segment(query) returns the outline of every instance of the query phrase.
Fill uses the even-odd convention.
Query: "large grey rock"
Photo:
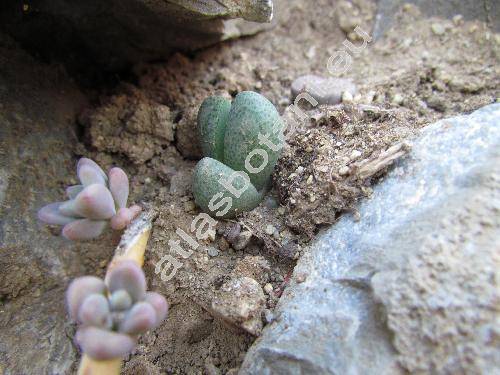
[[[384,32],[394,25],[395,15],[401,8],[403,4],[408,3],[415,4],[425,15],[450,19],[457,15],[461,15],[468,20],[479,20],[490,24],[496,31],[500,31],[500,6],[498,6],[498,0],[379,0],[373,34],[375,39],[377,39],[382,36]]]
[[[412,152],[406,160],[401,161],[374,190],[373,198],[362,203],[359,208],[361,218],[358,222],[346,215],[335,225],[321,235],[300,260],[294,271],[291,285],[285,292],[276,310],[278,319],[264,329],[262,336],[249,351],[241,368],[241,374],[389,374],[407,371],[425,373],[492,373],[500,367],[499,325],[500,295],[498,276],[500,255],[500,104],[493,104],[466,116],[443,120],[427,127],[414,143]]]
[[[266,27],[273,17],[273,0],[247,0],[243,1],[223,0],[90,0],[83,1],[45,0],[22,3],[16,0],[4,0],[0,14],[0,30],[10,34],[27,49],[50,59],[54,58],[65,62],[69,67],[78,71],[90,66],[100,69],[114,70],[127,68],[130,64],[166,58],[173,50],[191,51],[226,39],[254,33]]]

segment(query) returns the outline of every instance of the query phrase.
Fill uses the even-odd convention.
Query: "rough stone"
[[[265,328],[260,340],[249,350],[241,369],[241,374],[268,373],[279,374],[422,373],[493,373],[500,365],[500,350],[498,345],[500,293],[498,279],[500,236],[500,104],[492,104],[470,115],[446,119],[427,127],[415,141],[409,157],[399,161],[395,167],[374,190],[372,198],[359,205],[360,220],[344,215],[336,225],[325,231],[298,262],[290,286],[284,293],[275,311],[277,319]],[[308,275],[305,280],[298,281],[299,275]]]
[[[124,0],[72,2],[60,0],[41,0],[32,5],[20,3],[14,0],[6,0],[0,15],[0,29],[14,37],[27,49],[49,59],[53,58],[64,61],[71,68],[80,70],[92,65],[109,70],[120,70],[138,62],[156,60],[167,57],[175,50],[191,51],[227,39],[252,34],[268,27],[273,15],[273,0],[250,0],[246,1],[220,0],[193,1],[187,0]]]
[[[219,294],[212,302],[211,306],[214,313],[229,323],[246,331],[254,335],[259,335],[262,329],[262,321],[261,316],[265,306],[265,297],[261,287],[254,279],[247,277],[240,277],[238,278],[233,278],[222,286]]]
[[[319,104],[339,104],[342,100],[342,94],[345,92],[349,92],[352,98],[357,92],[356,86],[350,79],[334,78],[326,78],[314,75],[304,75],[294,80],[291,85],[292,95],[295,99],[300,93],[305,92],[309,93],[313,98],[317,100]]]
[[[236,238],[232,241],[230,241],[234,249],[239,251],[242,250],[247,247],[253,235],[251,231],[245,230],[238,234]]]

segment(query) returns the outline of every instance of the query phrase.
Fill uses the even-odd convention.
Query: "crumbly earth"
[[[402,9],[395,27],[380,40],[370,43],[352,59],[351,70],[340,76],[352,78],[358,86],[359,94],[339,105],[318,108],[304,107],[307,119],[298,123],[293,134],[288,135],[287,142],[274,174],[272,190],[259,207],[235,220],[218,222],[216,235],[200,242],[198,248],[185,260],[169,247],[169,240],[178,240],[177,227],[190,234],[192,221],[198,213],[190,188],[192,171],[201,155],[195,132],[197,109],[205,97],[216,94],[233,97],[242,90],[258,91],[272,101],[286,120],[294,117],[287,107],[293,102],[290,91],[291,81],[303,74],[329,75],[326,67],[328,58],[341,49],[347,37],[358,47],[362,42],[353,30],[358,25],[368,32],[374,20],[375,2],[368,0],[341,1],[323,0],[315,1],[292,0],[276,2],[277,24],[275,28],[252,37],[226,42],[188,56],[177,54],[165,62],[135,66],[131,81],[120,84],[111,95],[104,95],[96,105],[87,107],[78,118],[79,142],[66,145],[76,156],[89,156],[104,166],[121,165],[131,177],[131,199],[154,208],[157,214],[148,248],[145,267],[150,288],[164,294],[171,304],[170,316],[162,326],[142,338],[141,343],[124,368],[126,373],[211,374],[236,372],[255,336],[216,317],[211,308],[213,300],[222,298],[221,288],[236,277],[252,277],[266,290],[263,323],[272,319],[272,311],[303,248],[323,226],[334,222],[343,211],[354,210],[356,201],[370,196],[371,186],[381,178],[394,159],[406,155],[412,137],[422,126],[445,116],[467,112],[496,100],[500,83],[498,60],[500,56],[500,37],[482,23],[423,18],[413,6]],[[183,264],[171,281],[163,282],[154,268],[167,253]],[[11,283],[1,289],[12,307],[17,305],[19,290],[24,288],[21,274],[12,273]],[[95,273],[103,257],[84,266],[86,273]],[[69,177],[54,181],[61,186],[67,185]],[[44,283],[44,276],[34,276],[35,283]],[[56,284],[62,290],[65,285],[60,281]],[[180,243],[187,251],[187,245],[182,239]],[[66,318],[59,310],[60,321]]]

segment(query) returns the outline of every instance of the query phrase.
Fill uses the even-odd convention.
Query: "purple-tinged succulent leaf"
[[[123,260],[110,270],[106,276],[106,283],[110,292],[112,293],[122,289],[126,290],[134,303],[140,301],[144,300],[146,293],[146,281],[144,273],[137,263],[131,260]]]
[[[126,207],[129,193],[129,181],[127,175],[121,168],[115,167],[108,172],[109,180],[109,188],[111,192],[115,202],[118,208],[122,208]]]
[[[66,188],[66,193],[69,199],[73,199],[83,190],[84,186],[82,185],[74,185]]]
[[[105,172],[104,171],[97,163],[92,160],[88,158],[82,157],[84,158],[80,158],[77,164],[77,175],[80,176],[80,172],[82,167],[87,166],[92,168],[100,173],[106,182],[107,181],[107,177]]]
[[[112,310],[116,310],[121,311],[129,309],[132,305],[132,299],[126,290],[122,289],[114,292],[110,295],[109,300],[110,305]]]
[[[86,326],[93,326],[105,328],[110,329],[112,324],[112,318],[111,320],[110,310],[107,298],[101,294],[91,294],[85,298],[80,307],[78,311],[78,321]]]
[[[75,205],[75,201],[73,200],[67,200],[69,201],[61,202],[61,203],[59,207],[59,211],[62,215],[70,217],[82,218],[83,216],[82,214],[78,213]]]
[[[110,222],[112,229],[117,230],[121,230],[126,228],[134,218],[134,213],[128,208],[120,208],[117,213],[116,215],[111,218]]]
[[[75,342],[85,354],[96,360],[104,360],[124,357],[126,355],[132,351],[136,344],[135,338],[125,334],[109,331],[94,327],[82,327],[78,329],[75,338]]]
[[[155,327],[159,326],[162,321],[167,317],[168,311],[168,304],[165,298],[161,294],[154,292],[147,292],[146,295],[145,302],[146,302],[152,305],[156,312],[156,318]]]
[[[72,222],[78,218],[66,216],[61,213],[59,209],[63,202],[56,202],[47,205],[41,208],[38,212],[38,218],[42,221],[48,224],[55,225],[65,225]]]
[[[87,218],[95,220],[109,219],[116,213],[113,198],[109,190],[103,185],[97,184],[93,184],[86,187],[78,194],[74,200],[74,210],[79,214]]]
[[[155,310],[152,305],[146,302],[139,302],[134,305],[126,315],[119,328],[120,332],[131,334],[133,335],[143,333],[147,331],[155,326],[157,321],[157,315]]]
[[[73,321],[77,319],[79,309],[84,300],[90,295],[95,294],[100,294],[104,295],[106,291],[106,286],[104,282],[99,278],[92,276],[85,276],[74,279],[70,284],[67,290],[66,294],[66,298],[67,306],[70,317]]]
[[[89,165],[82,165],[78,170],[78,177],[80,181],[83,186],[88,186],[93,184],[97,184],[106,185],[106,178],[102,175],[100,171]]]
[[[67,224],[64,226],[62,232],[63,236],[70,240],[90,240],[99,237],[103,232],[107,225],[107,222],[103,220],[98,221],[87,219],[80,219]]]

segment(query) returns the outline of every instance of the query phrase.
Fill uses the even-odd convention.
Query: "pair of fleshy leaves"
[[[75,338],[82,351],[94,359],[102,360],[122,357],[134,349],[138,335],[158,326],[166,318],[168,311],[168,305],[163,296],[154,292],[146,292],[146,280],[142,269],[133,261],[122,261],[109,271],[106,277],[106,282],[96,277],[88,276],[77,278],[70,285],[66,294],[67,304],[70,317],[80,325]]]
[[[116,167],[111,169],[107,176],[101,168],[93,161],[87,158],[81,158],[77,165],[77,174],[81,184],[68,187],[66,191],[70,201],[52,203],[42,208],[38,214],[39,219],[49,224],[64,226],[62,232],[65,237],[72,240],[86,240],[98,237],[105,229],[109,220],[113,229],[119,230],[124,229],[141,210],[139,206],[126,207],[129,191],[129,184],[128,177],[122,169]]]
[[[215,96],[207,98],[201,105],[198,115],[198,132],[203,153],[205,157],[197,165],[194,173],[193,188],[196,203],[206,212],[222,218],[231,218],[244,211],[250,210],[256,207],[262,199],[270,178],[280,154],[283,141],[283,123],[273,104],[263,96],[254,92],[247,91],[239,93],[232,103],[227,99]],[[211,208],[209,203],[216,195],[221,199],[231,199],[231,208],[223,215],[219,215]],[[221,177],[227,181],[231,181],[236,190],[243,189],[241,196],[236,197],[218,182]],[[248,177],[249,181],[245,182],[242,177],[230,178],[236,171],[245,172]],[[255,173],[247,172],[246,160],[255,169],[261,169]],[[264,142],[261,138],[266,138],[268,143]],[[274,144],[270,148],[267,144]],[[267,159],[262,156],[264,152]]]

